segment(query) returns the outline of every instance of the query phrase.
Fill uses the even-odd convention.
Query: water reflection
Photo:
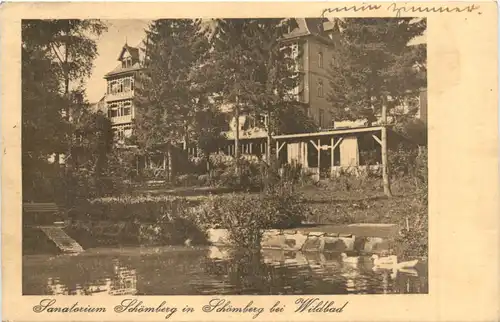
[[[375,269],[369,257],[361,257],[355,262],[343,261],[339,253],[305,253],[276,250],[264,250],[257,252],[211,247],[207,249],[193,249],[189,248],[128,249],[118,252],[101,250],[96,252],[88,251],[78,256],[60,256],[56,258],[49,258],[41,256],[24,256],[23,261],[23,295],[114,295],[137,294],[145,295],[222,294],[354,294],[428,293],[426,265],[422,265],[416,269],[399,270]]]
[[[47,290],[46,294],[51,295],[92,295],[96,296],[101,295],[133,295],[137,293],[137,277],[136,270],[126,266],[123,266],[118,259],[112,259],[112,272],[104,272],[103,276],[91,281],[87,280],[72,279],[71,277],[65,276],[47,277]]]

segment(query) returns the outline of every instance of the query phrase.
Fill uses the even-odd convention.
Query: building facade
[[[132,135],[132,125],[135,114],[134,101],[135,86],[138,74],[143,68],[143,53],[139,47],[132,47],[125,43],[118,57],[118,65],[104,76],[107,82],[107,89],[104,98],[105,112],[111,121],[115,136],[118,142],[123,143],[124,139]]]
[[[335,40],[332,23],[326,19],[310,18],[296,18],[297,26],[286,35],[285,41],[294,46],[296,55],[300,53],[298,66],[301,79],[300,84],[294,93],[298,101],[305,103],[308,115],[323,129],[332,128],[333,124],[330,110],[331,106],[325,97],[329,91],[328,70],[333,57],[333,51]],[[137,73],[143,69],[143,52],[141,45],[133,47],[125,43],[118,56],[118,65],[104,76],[107,82],[107,89],[102,102],[96,103],[96,108],[105,112],[110,119],[117,138],[121,142],[132,134],[132,121],[135,115],[135,109],[133,101]],[[238,122],[234,119],[230,120],[228,138],[230,139],[235,131],[236,123],[240,128],[241,137],[261,137],[267,135],[262,125],[266,121],[264,117],[252,117],[243,114]],[[222,110],[230,110],[226,105]]]

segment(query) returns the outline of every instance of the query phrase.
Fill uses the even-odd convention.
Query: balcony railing
[[[111,117],[111,122],[113,125],[118,124],[131,123],[132,121],[132,115],[127,115],[125,116],[119,116]]]
[[[118,100],[130,99],[134,97],[134,93],[133,89],[128,91],[114,93],[110,93],[106,94],[106,99],[104,99],[108,102]]]

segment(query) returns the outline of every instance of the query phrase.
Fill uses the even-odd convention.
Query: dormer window
[[[132,65],[132,59],[130,58],[124,58],[122,61],[122,68],[130,68]]]

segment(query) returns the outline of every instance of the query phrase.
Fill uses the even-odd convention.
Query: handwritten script
[[[206,314],[226,314],[247,316],[252,319],[256,319],[262,316],[264,312],[273,315],[282,313],[315,314],[340,314],[345,310],[349,302],[342,302],[338,303],[330,300],[323,300],[318,297],[299,297],[293,302],[282,303],[281,301],[277,301],[264,305],[259,305],[255,299],[245,303],[233,303],[231,300],[223,298],[212,298],[199,308],[191,307],[188,305],[176,305],[170,304],[165,301],[155,301],[149,300],[148,303],[136,298],[127,298],[122,300],[111,308],[103,306],[93,306],[89,304],[85,305],[76,302],[70,305],[59,305],[56,299],[48,298],[43,299],[33,307],[33,311],[40,314],[67,313],[104,313],[112,311],[116,313],[143,314],[161,314],[165,319],[169,319],[175,314],[190,314],[199,311]]]
[[[454,6],[410,5],[396,3],[392,3],[388,5],[368,4],[346,6],[342,6],[327,8],[322,11],[322,17],[325,17],[325,15],[331,13],[354,12],[354,13],[367,11],[371,12],[381,10],[386,10],[395,14],[396,17],[401,17],[402,13],[457,13],[466,12],[470,13],[474,12],[481,14],[479,5],[474,4],[465,6]]]

